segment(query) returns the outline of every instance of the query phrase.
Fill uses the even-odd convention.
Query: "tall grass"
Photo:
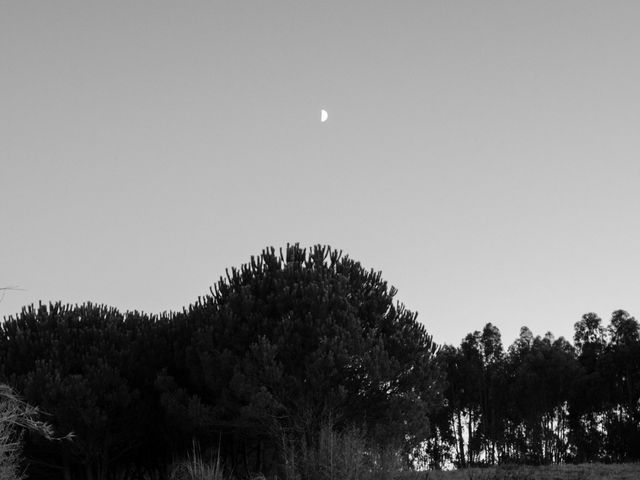
[[[211,458],[208,462],[204,461],[198,444],[194,440],[192,448],[192,452],[188,453],[186,459],[175,461],[170,468],[169,480],[225,480],[219,448],[215,459]]]
[[[357,429],[350,429],[337,433],[329,422],[322,425],[315,443],[310,445],[305,442],[301,442],[299,453],[300,476],[305,480],[361,480],[367,470],[367,456],[363,437]]]
[[[396,472],[397,463],[393,452],[385,451],[381,453],[369,448],[361,431],[355,428],[349,428],[338,432],[329,420],[321,425],[319,430],[312,439],[302,434],[282,434],[280,471],[276,476],[274,471],[268,478],[275,480],[391,480]],[[169,468],[169,480],[232,480],[234,473],[223,469],[219,448],[216,456],[205,461],[198,445],[195,441],[192,450],[185,459],[174,461]],[[246,480],[267,480],[262,472],[256,472]]]
[[[299,437],[283,436],[282,448],[284,463],[283,468],[284,480],[390,480],[398,467],[396,451],[388,448],[382,451],[370,448],[366,441],[365,436],[360,430],[353,428],[337,431],[331,421],[324,421],[315,437],[309,440],[303,436]]]
[[[451,471],[402,471],[393,452],[374,453],[367,446],[364,435],[355,428],[339,432],[329,423],[322,425],[316,437],[309,442],[302,437],[282,436],[282,462],[281,476],[268,476],[272,480],[467,480],[640,480],[640,464],[593,464],[536,466],[511,465],[483,468],[470,468]],[[235,477],[230,472],[224,471],[219,452],[208,461],[204,461],[198,445],[194,442],[192,450],[184,460],[172,463],[169,480],[231,480]],[[261,473],[251,480],[266,480]]]

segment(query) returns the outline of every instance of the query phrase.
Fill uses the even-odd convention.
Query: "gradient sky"
[[[572,337],[573,323],[592,310],[608,321],[615,308],[640,316],[640,3],[631,1],[264,1],[136,2],[0,1],[0,286],[17,285],[25,290],[7,292],[0,305],[0,318],[38,300],[89,301],[150,312],[180,309],[205,293],[229,266],[239,266],[267,246],[329,244],[383,274],[383,278],[400,290],[396,298],[415,311],[438,342],[458,343],[465,334],[493,321],[510,344],[523,324],[542,336],[546,331]],[[329,121],[320,123],[320,108],[328,109]]]

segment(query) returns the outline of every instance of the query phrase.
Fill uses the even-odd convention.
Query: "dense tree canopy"
[[[366,270],[357,262],[328,247],[317,246],[308,250],[292,245],[277,253],[272,247],[239,268],[228,271],[207,295],[179,313],[157,316],[134,312],[121,313],[115,309],[90,303],[74,306],[55,304],[26,307],[17,317],[9,317],[0,327],[0,377],[21,391],[28,401],[49,412],[57,433],[75,432],[74,442],[49,444],[33,439],[27,445],[32,478],[101,479],[165,474],[163,466],[197,439],[205,446],[217,447],[237,473],[276,472],[280,466],[283,445],[288,441],[311,448],[327,423],[337,432],[355,428],[363,432],[371,452],[392,450],[406,459],[429,435],[429,416],[441,401],[441,378],[435,363],[436,346],[414,314],[393,299],[397,291],[382,280],[380,273]]]
[[[586,313],[575,325],[574,344],[548,333],[540,337],[524,326],[512,345],[504,346],[499,329],[491,323],[465,336],[459,347],[446,345],[438,349],[416,315],[395,300],[396,291],[374,272],[330,247],[316,246],[307,250],[294,245],[278,251],[270,247],[241,267],[228,270],[204,297],[177,313],[157,315],[129,312],[90,303],[75,306],[56,304],[31,306],[0,324],[0,383],[6,383],[46,413],[57,435],[75,434],[72,441],[50,443],[39,437],[27,437],[28,472],[33,479],[93,480],[167,478],[167,464],[198,441],[204,449],[218,451],[238,478],[261,472],[312,480],[313,465],[292,471],[291,455],[308,459],[328,441],[360,446],[374,465],[384,469],[392,458],[408,464],[425,463],[433,467],[483,465],[508,462],[539,463],[640,460],[640,327],[627,311],[615,310],[607,326],[595,313]]]
[[[624,310],[614,311],[609,326],[603,326],[600,318],[594,313],[585,314],[575,325],[575,347],[562,337],[557,339],[549,332],[544,337],[536,336],[526,327],[521,328],[520,335],[504,354],[499,331],[490,323],[482,330],[466,336],[459,347],[444,346],[438,356],[438,361],[447,373],[446,408],[435,416],[434,427],[440,442],[429,442],[427,449],[433,466],[441,466],[449,462],[462,466],[474,464],[495,464],[500,462],[553,463],[572,461],[637,461],[640,457],[640,344],[638,322]]]
[[[367,271],[357,262],[330,248],[317,246],[308,251],[295,245],[277,253],[274,249],[268,249],[239,269],[233,269],[215,285],[210,294],[183,313],[199,327],[194,339],[192,357],[188,362],[190,389],[217,409],[206,418],[224,432],[232,432],[237,443],[267,438],[275,443],[285,430],[309,437],[320,429],[320,422],[330,417],[338,429],[355,425],[367,431],[368,437],[379,447],[393,445],[407,451],[418,446],[429,434],[428,414],[439,401],[438,375],[433,360],[436,346],[414,314],[393,301],[397,290],[386,285],[379,272]]]

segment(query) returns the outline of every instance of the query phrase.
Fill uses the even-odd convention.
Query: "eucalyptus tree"
[[[604,428],[607,432],[605,443],[608,458],[615,461],[637,461],[640,457],[640,329],[637,320],[624,310],[615,310],[612,315],[607,331],[610,340],[599,359],[598,366],[601,377],[605,379],[608,393],[603,406],[606,413],[603,420]]]
[[[574,326],[574,343],[577,352],[581,373],[574,384],[570,409],[571,439],[576,448],[576,460],[583,461],[592,461],[600,459],[605,455],[605,436],[602,428],[602,421],[606,408],[608,393],[608,381],[601,367],[601,359],[608,343],[607,330],[603,325],[601,318],[596,314],[591,312],[583,315],[580,321],[576,322]]]

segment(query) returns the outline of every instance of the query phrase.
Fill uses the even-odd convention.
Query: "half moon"
[[[320,118],[321,122],[326,122],[328,118],[328,113],[326,110],[322,109],[321,110],[321,114]]]

